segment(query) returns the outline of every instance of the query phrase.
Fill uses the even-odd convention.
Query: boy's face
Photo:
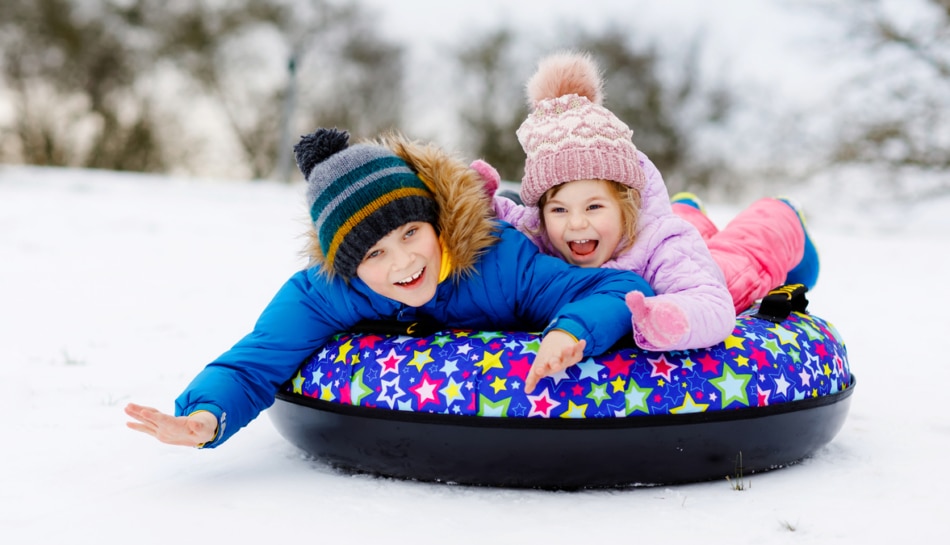
[[[362,280],[376,293],[413,307],[419,307],[431,300],[435,295],[440,275],[441,259],[441,246],[433,226],[427,222],[410,222],[392,231],[381,239],[369,249],[357,269],[357,276]]]
[[[553,246],[567,262],[583,267],[598,267],[610,259],[623,237],[622,213],[614,192],[606,180],[578,180],[562,184],[552,196],[546,200],[542,210],[546,233]]]

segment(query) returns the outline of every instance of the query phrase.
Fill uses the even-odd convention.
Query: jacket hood
[[[438,208],[438,229],[443,248],[451,262],[451,278],[456,279],[472,274],[480,257],[490,246],[498,241],[498,227],[490,199],[485,190],[485,183],[480,174],[460,159],[433,144],[413,141],[396,132],[366,143],[385,147],[404,160],[416,173],[433,194]],[[312,265],[322,265],[325,261],[316,232],[311,225],[308,234],[307,255]],[[328,268],[322,267],[325,274],[332,275]]]

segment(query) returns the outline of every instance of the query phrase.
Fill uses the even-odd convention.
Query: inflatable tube
[[[344,469],[400,478],[477,485],[562,489],[657,485],[737,477],[796,463],[832,440],[844,423],[855,383],[841,338],[829,323],[805,312],[793,312],[779,323],[756,316],[758,307],[739,315],[733,335],[711,349],[657,353],[626,346],[587,360],[541,382],[533,394],[525,395],[522,384],[540,342],[533,333],[444,330],[423,337],[370,333],[343,333],[311,357],[278,395],[269,413],[280,434],[315,458]]]

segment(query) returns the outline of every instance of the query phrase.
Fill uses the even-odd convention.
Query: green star
[[[722,393],[721,404],[722,409],[735,400],[736,401],[747,406],[749,405],[747,386],[751,379],[751,375],[739,375],[735,374],[728,364],[724,363],[723,375],[709,381]]]
[[[604,400],[609,399],[610,396],[607,392],[607,383],[593,383],[591,386],[591,390],[585,397],[593,400],[596,404],[598,408]]]
[[[631,379],[628,387],[625,393],[625,414],[629,415],[638,410],[644,413],[649,413],[648,407],[646,401],[653,388],[641,388],[637,385],[635,380]]]
[[[508,413],[511,397],[503,398],[497,402],[493,402],[483,395],[479,395],[479,409],[477,414],[478,416],[499,417],[506,417]]]
[[[431,344],[439,346],[440,348],[444,348],[445,344],[446,344],[452,341],[452,335],[436,335],[434,339]]]
[[[488,344],[491,340],[499,338],[503,336],[500,332],[494,331],[480,331],[477,333],[472,335],[472,337],[480,339],[483,343]]]

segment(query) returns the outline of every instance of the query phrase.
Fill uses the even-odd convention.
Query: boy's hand
[[[161,412],[156,409],[129,403],[125,409],[125,413],[137,421],[126,423],[129,428],[151,435],[163,443],[182,446],[197,447],[214,439],[218,424],[215,415],[206,411],[200,411],[186,417],[175,417]]]
[[[532,393],[540,379],[557,373],[581,361],[586,344],[585,340],[576,341],[573,336],[556,329],[548,332],[542,340],[537,355],[525,381],[525,393]]]

